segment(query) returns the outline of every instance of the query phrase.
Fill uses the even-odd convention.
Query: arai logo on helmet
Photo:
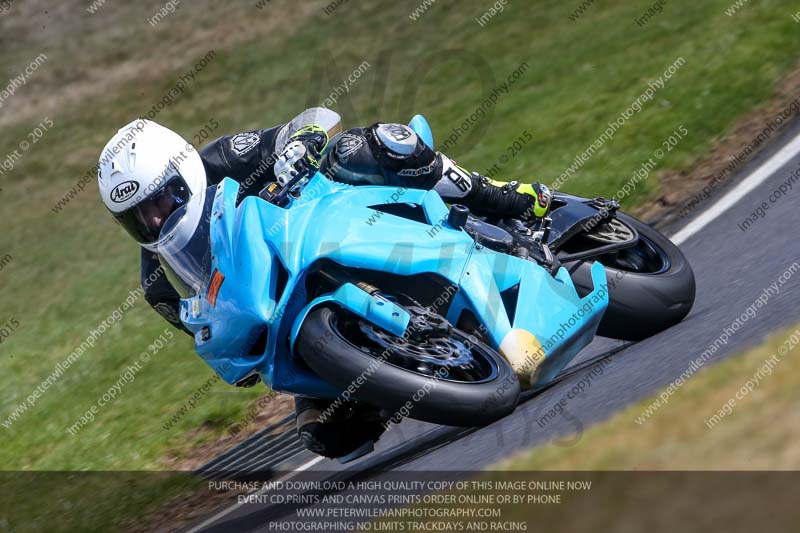
[[[119,184],[111,191],[110,196],[111,200],[116,203],[122,203],[134,196],[139,189],[139,183],[135,181],[130,180]]]

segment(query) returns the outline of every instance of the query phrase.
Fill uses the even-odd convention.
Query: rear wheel
[[[408,417],[438,424],[460,426],[483,426],[513,412],[518,400],[520,391],[518,379],[509,365],[502,356],[478,340],[453,327],[445,334],[437,334],[423,338],[395,336],[351,313],[338,307],[320,307],[310,312],[301,329],[296,346],[298,353],[315,372],[342,389],[354,388],[353,398]]]
[[[689,262],[677,246],[652,227],[628,215],[617,213],[617,219],[593,232],[596,239],[612,242],[616,239],[623,239],[633,227],[639,234],[639,241],[635,246],[595,258],[605,267],[609,288],[609,306],[600,323],[598,335],[625,340],[641,340],[657,333],[681,321],[690,311],[695,298],[695,278]],[[572,278],[581,295],[588,293],[592,285],[590,272],[591,262],[583,262],[577,265],[565,265],[572,273]]]

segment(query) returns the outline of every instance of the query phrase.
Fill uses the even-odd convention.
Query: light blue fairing
[[[561,269],[556,280],[535,263],[479,247],[464,231],[452,229],[442,222],[446,218],[447,208],[436,192],[385,187],[352,187],[335,183],[318,174],[306,186],[301,197],[284,210],[256,197],[249,197],[235,208],[238,184],[228,178],[218,186],[211,219],[213,267],[225,276],[213,307],[204,293],[182,302],[182,320],[195,334],[196,352],[231,384],[256,371],[268,384],[276,390],[320,397],[335,397],[339,391],[325,381],[296,365],[286,340],[290,334],[292,342],[308,310],[322,301],[333,301],[397,334],[403,334],[409,318],[405,312],[350,285],[308,303],[304,287],[304,272],[319,258],[329,258],[341,264],[399,275],[436,273],[458,287],[447,317],[455,323],[463,309],[471,309],[482,322],[495,349],[512,327],[529,330],[542,343],[546,356],[537,384],[552,378],[593,336],[608,299],[603,267],[597,263],[592,270],[596,290],[580,300],[565,269]],[[400,201],[421,205],[434,227],[377,211],[366,206]],[[512,325],[500,294],[518,284],[518,301]],[[254,354],[249,351],[266,327],[268,331],[266,349]],[[284,268],[288,276],[279,302],[275,302],[279,269]],[[203,340],[203,328],[208,326],[209,340]]]
[[[345,266],[385,272],[389,275],[437,274],[457,287],[447,317],[454,324],[463,310],[470,309],[485,326],[493,348],[497,348],[512,327],[530,331],[541,343],[546,357],[536,381],[539,385],[551,379],[593,336],[608,302],[605,275],[599,262],[592,269],[595,290],[580,300],[566,271],[562,268],[555,279],[536,263],[496,252],[475,244],[465,232],[448,227],[444,221],[449,210],[436,192],[375,186],[354,187],[332,182],[319,173],[308,182],[300,197],[283,209],[254,196],[235,206],[239,183],[226,178],[217,188],[211,220],[213,267],[225,276],[213,307],[208,300],[206,291],[182,302],[181,319],[195,335],[196,352],[231,384],[256,371],[273,390],[333,399],[341,391],[295,363],[291,346],[307,313],[318,304],[329,300],[399,335],[404,331],[410,318],[405,311],[350,284],[310,302],[305,293],[305,273],[313,263],[325,257]],[[421,205],[430,225],[373,210],[367,206],[399,202]],[[518,299],[512,324],[500,293],[518,285]],[[267,328],[266,348],[251,354],[253,346]],[[285,286],[276,302],[281,269]]]

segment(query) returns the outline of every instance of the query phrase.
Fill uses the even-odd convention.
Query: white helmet
[[[123,127],[107,144],[101,154],[98,166],[98,186],[103,201],[118,223],[144,248],[153,251],[173,238],[183,225],[183,233],[199,224],[202,213],[206,188],[206,174],[201,158],[193,146],[176,133],[149,120],[138,119]],[[184,205],[179,223],[171,224],[168,232],[161,234],[161,229],[171,214]],[[188,202],[194,197],[196,201]]]

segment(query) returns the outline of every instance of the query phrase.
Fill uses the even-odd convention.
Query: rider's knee
[[[435,152],[422,141],[412,129],[400,124],[384,124],[378,123],[366,128],[353,128],[342,133],[332,139],[333,146],[329,151],[323,164],[323,171],[332,179],[356,185],[370,184],[427,189],[432,189],[441,175],[441,163]]]

